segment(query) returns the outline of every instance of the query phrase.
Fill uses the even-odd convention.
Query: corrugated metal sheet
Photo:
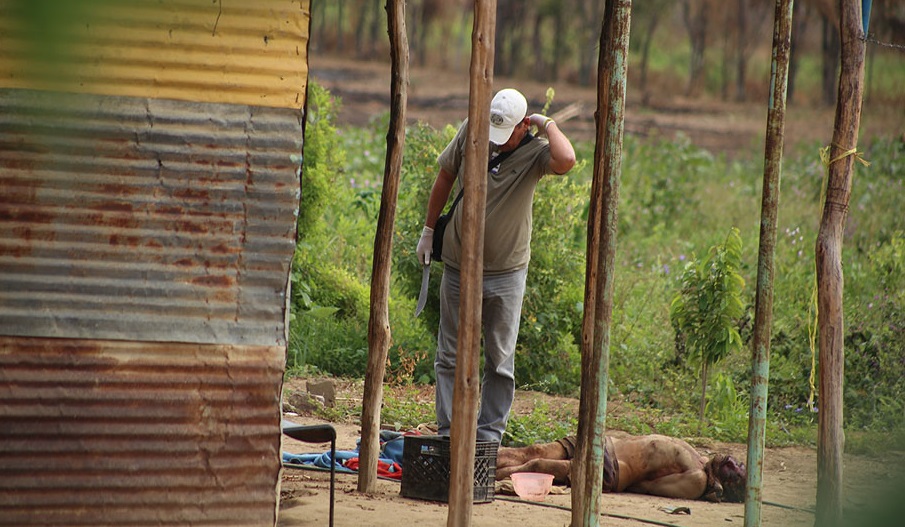
[[[274,442],[274,430],[279,430],[279,384],[273,381],[282,374],[283,348],[15,338],[0,338],[0,525],[273,525],[275,513],[275,486],[280,469],[278,436]]]
[[[0,0],[0,85],[13,88],[56,89],[85,93],[217,102],[298,109],[303,106],[307,79],[307,42],[309,0],[263,0],[232,2],[220,0],[90,0],[66,1]]]
[[[280,461],[280,395],[286,343],[286,287],[294,243],[299,192],[309,1],[267,0],[239,3],[204,0],[164,0],[52,2],[0,0],[0,525],[264,525],[276,523]]]
[[[0,329],[5,335],[273,345],[285,344],[283,318],[288,268],[294,246],[294,216],[298,203],[298,161],[301,148],[301,117],[297,110],[149,99],[4,90],[0,97]]]

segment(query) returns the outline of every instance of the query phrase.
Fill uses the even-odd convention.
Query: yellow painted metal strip
[[[258,0],[251,2],[216,0],[85,0],[81,2],[65,2],[28,0],[0,0],[0,88],[28,88],[85,93],[292,108],[303,107],[307,78],[307,46],[310,9],[309,0]]]

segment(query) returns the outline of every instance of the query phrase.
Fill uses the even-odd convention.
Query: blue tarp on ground
[[[331,463],[335,463],[335,471],[340,472],[352,473],[356,472],[359,455],[359,446],[355,450],[347,451],[336,450],[335,460],[331,458],[331,451],[320,453],[306,453],[298,454],[286,452],[282,452],[282,463],[289,465],[302,465],[330,469]],[[394,467],[401,467],[403,458],[404,433],[389,431],[380,431],[380,438],[381,447],[378,461],[386,464],[389,472],[394,472]],[[346,465],[351,459],[356,461],[350,464],[353,468]],[[360,440],[356,443],[360,445]]]

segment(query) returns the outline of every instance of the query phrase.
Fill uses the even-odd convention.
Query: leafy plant
[[[337,130],[334,121],[341,102],[313,82],[309,96],[309,107],[302,178],[302,197],[299,218],[299,237],[290,277],[290,315],[288,367],[297,370],[314,369],[342,376],[362,376],[366,368],[368,351],[367,332],[371,252],[375,233],[379,200],[378,160],[375,133],[360,129],[349,132]],[[398,282],[393,282],[390,295],[390,317],[393,341],[389,351],[387,375],[392,379],[414,378],[428,383],[433,375],[430,363],[424,360],[433,338],[421,320],[412,319],[415,300],[400,291]],[[346,148],[368,155],[356,155],[353,162],[347,162]],[[351,172],[355,177],[345,178]]]
[[[554,394],[576,394],[580,376],[580,354],[579,349],[584,278],[583,245],[575,241],[583,232],[586,221],[583,211],[589,187],[568,177],[546,177],[540,183],[536,191],[531,263],[529,268],[517,347],[516,378],[521,386]]]
[[[311,365],[311,357],[315,354],[311,347],[316,341],[314,330],[318,325],[336,313],[337,308],[320,306],[314,303],[311,297],[311,288],[302,278],[298,271],[293,271],[290,276],[291,305],[295,308],[290,310],[289,320],[290,324],[288,349],[287,366],[289,370],[300,370],[305,365]]]
[[[708,257],[700,261],[693,259],[686,266],[682,279],[682,287],[672,302],[670,314],[674,326],[684,338],[693,358],[700,362],[702,386],[699,419],[703,423],[705,411],[708,369],[742,346],[738,329],[739,321],[745,311],[741,296],[745,283],[738,271],[741,264],[741,240],[738,228],[731,228],[724,243],[711,247]]]
[[[540,401],[536,401],[529,414],[521,415],[511,415],[501,443],[506,446],[524,446],[539,443],[543,443],[555,441],[569,435],[575,435],[577,428],[577,419],[574,414],[562,409],[554,409],[547,403]]]
[[[739,394],[731,377],[723,373],[719,373],[714,378],[711,398],[707,403],[707,410],[712,419],[713,438],[727,438],[743,437],[747,434],[749,405],[748,398]]]
[[[301,193],[297,223],[299,239],[304,239],[324,226],[323,217],[328,208],[332,189],[336,188],[337,179],[346,163],[345,150],[338,147],[337,134],[335,123],[336,116],[341,106],[341,100],[332,96],[328,91],[314,81],[309,85],[307,118],[301,181]]]
[[[403,395],[399,396],[389,393],[385,395],[383,405],[381,409],[381,420],[383,424],[391,425],[398,430],[412,429],[423,423],[436,423],[436,417],[433,398],[427,399]]]

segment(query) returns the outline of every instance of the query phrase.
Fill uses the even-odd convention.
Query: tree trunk
[[[843,461],[844,441],[843,422],[844,334],[842,244],[852,185],[852,174],[855,161],[863,95],[865,43],[862,39],[861,0],[840,0],[841,64],[833,139],[830,149],[826,197],[816,244],[817,273],[819,356],[820,363],[818,425],[818,475],[815,525],[822,527],[836,527],[843,523]]]
[[[409,73],[408,50],[405,21],[405,0],[387,0],[388,20],[392,58],[391,115],[387,137],[387,148],[382,195],[374,246],[374,259],[372,269],[368,336],[369,348],[362,409],[362,439],[360,447],[360,466],[357,489],[361,492],[374,492],[376,485],[379,450],[380,412],[388,351],[391,341],[391,335],[388,312],[388,301],[395,215],[405,138],[407,91]]]
[[[706,399],[706,394],[708,379],[708,373],[709,365],[706,360],[702,360],[701,371],[701,378],[702,388],[699,407],[699,418],[698,433],[700,434],[705,419]]]
[[[607,1],[600,41],[600,56],[598,68],[597,109],[595,113],[597,132],[590,208],[589,212],[585,292],[585,311],[582,321],[581,343],[582,365],[577,450],[570,471],[573,484],[571,526],[594,527],[599,525],[602,488],[610,338],[610,329],[612,320],[619,184],[621,176],[627,70],[632,2],[623,0],[618,2]]]
[[[833,105],[836,101],[836,89],[838,85],[838,68],[840,52],[839,32],[836,23],[825,15],[822,15],[823,24],[822,43],[822,102],[827,106]]]
[[[370,43],[365,52],[367,58],[373,58],[376,53],[376,49],[379,43],[382,39],[381,34],[382,23],[381,6],[383,0],[370,0],[372,8],[372,14],[370,28]],[[385,0],[389,2],[393,0]],[[407,49],[405,53],[409,53]]]
[[[496,68],[496,75],[508,76],[512,74],[513,70],[514,60],[512,56],[512,34],[514,25],[517,21],[513,20],[513,13],[514,9],[513,4],[515,0],[499,0],[497,10],[500,16],[497,17],[497,26],[495,30],[495,39],[494,43],[495,55],[494,63]]]
[[[444,53],[444,57],[448,56],[451,51],[452,54],[452,60],[454,64],[460,64],[464,62],[464,52],[467,47],[463,45],[453,45],[448,47],[452,49],[449,49]],[[471,20],[467,10],[463,9],[459,18],[460,31],[456,33],[463,35],[468,34],[467,29]]]
[[[337,22],[336,51],[340,53],[344,51],[344,33],[343,35],[345,17],[344,12],[345,0],[337,0],[337,9],[338,7]]]
[[[877,46],[870,46],[867,50],[866,63],[865,67],[866,71],[865,78],[864,97],[865,101],[870,101],[872,98],[874,81],[873,83],[876,58]]]
[[[410,52],[418,66],[424,66],[426,62],[425,54],[427,53],[426,41],[428,20],[427,15],[427,11],[423,2],[417,2],[412,4],[412,19],[415,23],[413,24],[412,33],[414,44],[411,48]]]
[[[653,41],[655,32],[660,20],[659,10],[652,14],[651,13],[647,29],[642,37],[642,54],[640,68],[641,69],[639,86],[641,93],[647,95],[647,77],[651,45]]]
[[[578,68],[578,81],[581,86],[588,86],[592,81],[592,74],[594,74],[594,61],[599,55],[600,51],[598,47],[600,40],[598,33],[601,29],[602,6],[606,3],[599,0],[576,0],[576,12],[579,13],[583,21],[580,27],[580,50],[578,54],[579,63]]]
[[[540,12],[536,12],[534,20],[534,29],[532,33],[532,48],[534,51],[535,62],[533,66],[533,78],[543,78],[547,65],[544,56],[542,35],[541,33],[543,18]]]
[[[496,0],[476,0],[470,71],[468,126],[464,159],[464,195],[462,209],[463,218],[461,280],[457,355],[453,399],[453,411],[450,434],[450,476],[447,527],[465,527],[470,525],[474,495],[474,467],[479,385],[479,373],[482,306],[483,250],[487,182],[486,165],[489,153],[489,111],[494,73],[494,50],[496,19]]]
[[[732,34],[728,29],[723,32],[721,67],[721,81],[720,85],[721,99],[728,102],[729,96],[729,89],[733,58],[731,42]],[[726,9],[724,16],[724,23],[727,28],[732,27],[732,13],[730,9]]]
[[[708,24],[707,5],[705,1],[695,2],[691,0],[685,0],[682,5],[685,24],[688,31],[691,51],[690,55],[689,74],[688,84],[686,90],[686,95],[697,95],[702,92],[704,85],[704,76],[705,54],[707,39]]]
[[[803,42],[807,31],[807,19],[809,15],[805,5],[800,1],[794,2],[793,9],[793,27],[791,43],[788,84],[787,93],[787,99],[790,103],[794,100],[794,95],[798,66],[801,60],[802,50],[801,42]]]
[[[326,9],[322,4],[317,10],[312,7],[311,11],[312,21],[316,11],[318,15],[318,20],[312,32],[311,38],[311,42],[318,43],[323,43],[326,36]],[[319,47],[316,45],[312,47],[311,51],[319,50]]]
[[[365,42],[365,30],[367,18],[366,14],[368,11],[363,4],[365,0],[358,0],[359,3],[355,7],[354,11],[357,12],[358,19],[357,17],[354,33],[355,45],[355,54],[358,59],[366,57],[365,49],[372,44]]]
[[[564,60],[563,54],[566,48],[564,42],[567,31],[565,28],[564,19],[561,11],[557,11],[554,15],[554,28],[553,37],[554,41],[552,62],[550,70],[544,78],[550,81],[556,81],[559,77],[559,66]]]
[[[745,0],[738,0],[737,15],[737,45],[736,54],[737,58],[736,79],[736,90],[735,101],[742,102],[746,99],[746,95],[747,45],[747,8]]]
[[[757,527],[761,525],[763,465],[766,429],[770,363],[770,352],[774,291],[774,262],[778,211],[780,194],[788,79],[793,21],[793,0],[778,0],[775,7],[772,52],[771,81],[765,142],[765,158],[763,179],[757,281],[752,350],[752,374],[749,411],[745,511],[745,527]]]

